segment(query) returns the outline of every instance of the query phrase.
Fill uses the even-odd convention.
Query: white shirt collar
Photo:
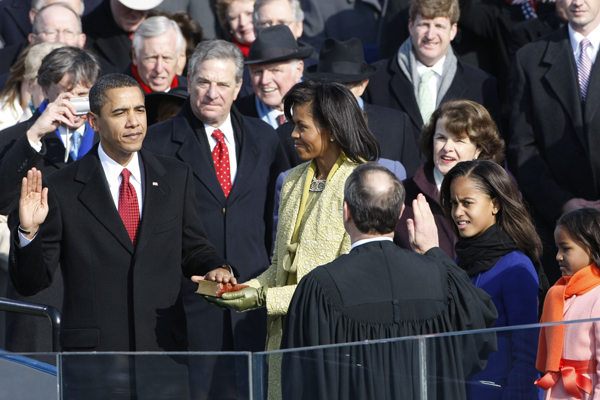
[[[128,165],[124,167],[109,157],[104,150],[101,143],[100,144],[98,150],[98,155],[110,188],[112,188],[116,185],[117,189],[120,185],[120,176],[123,169],[126,168],[131,172],[131,179],[135,180],[141,187],[142,181],[138,156],[138,152],[134,152],[133,156]]]
[[[80,141],[82,141],[84,133],[85,135],[86,124],[84,124],[78,128],[74,130],[69,129],[69,128],[62,124],[58,128],[59,134],[65,148],[64,162],[67,162],[72,145],[71,142],[71,138],[74,132],[79,132],[81,135]]]
[[[381,241],[392,241],[393,243],[393,238],[384,236],[379,236],[381,237],[370,238],[359,240],[355,242],[351,245],[351,250],[361,245],[372,242]]]
[[[580,42],[583,40],[584,36],[578,32],[573,29],[569,23],[568,26],[568,31],[573,53],[576,58],[576,62],[579,57],[579,50]],[[600,25],[594,29],[587,37],[591,44],[592,48],[591,57],[594,63],[597,54],[600,47]]]
[[[232,125],[231,121],[230,112],[225,121],[219,127],[214,127],[204,123],[205,131],[209,139],[209,143],[217,143],[216,139],[211,136],[213,132],[218,129],[223,133],[227,144],[230,149],[233,145],[235,148],[235,139]]]
[[[417,65],[417,71],[420,77],[425,71],[429,70],[433,70],[437,75],[441,77],[443,72],[443,66],[446,58],[446,54],[435,64],[431,67],[428,67],[419,61],[418,60],[416,61]]]

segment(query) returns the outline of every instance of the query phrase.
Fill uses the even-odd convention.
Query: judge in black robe
[[[384,176],[392,183],[396,177],[367,162],[364,168],[359,167],[347,180],[345,193],[344,222],[353,244],[351,252],[330,263],[315,269],[302,279],[296,290],[287,314],[283,333],[282,348],[315,346],[490,328],[498,315],[489,295],[472,285],[467,276],[439,247],[431,247],[437,239],[437,233],[431,236],[435,240],[418,248],[422,255],[398,247],[391,241],[404,199],[404,189],[399,181],[394,185],[402,195],[382,197],[379,202],[373,201],[383,190],[371,190],[377,182],[373,175]],[[427,338],[421,344],[415,339],[386,341],[325,348],[306,349],[284,354],[282,369],[283,399],[331,399],[335,398],[418,399],[425,386],[428,398],[443,399],[466,399],[465,380],[485,367],[488,353],[495,350],[495,335],[487,333],[465,335],[445,335]],[[415,224],[420,228],[429,222],[436,229],[432,214],[427,205],[426,220],[421,212],[415,212]],[[418,201],[421,206],[428,204],[421,194]],[[401,204],[396,206],[396,212],[388,211],[401,198]],[[427,370],[421,369],[423,355]],[[370,207],[382,203],[385,209]],[[426,378],[427,385],[421,385],[420,378]],[[352,184],[359,188],[352,192]]]

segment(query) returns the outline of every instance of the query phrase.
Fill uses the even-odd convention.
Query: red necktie
[[[286,121],[285,115],[284,114],[280,114],[282,115],[277,116],[277,120],[278,126],[279,126],[283,125]]]
[[[119,191],[119,201],[118,210],[128,233],[134,246],[135,246],[136,242],[140,216],[137,196],[134,188],[129,179],[132,173],[127,169],[123,169],[121,174],[122,180]]]
[[[230,165],[228,148],[225,142],[224,135],[221,130],[217,129],[213,131],[212,136],[217,140],[217,144],[214,148],[212,154],[217,177],[226,198],[229,196],[231,189],[231,182]]]

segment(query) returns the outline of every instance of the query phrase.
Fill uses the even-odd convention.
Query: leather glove
[[[248,287],[235,292],[224,293],[221,298],[213,297],[209,299],[205,296],[205,300],[212,304],[239,312],[247,311],[265,306],[266,302],[267,291],[267,287],[252,288],[254,287]]]

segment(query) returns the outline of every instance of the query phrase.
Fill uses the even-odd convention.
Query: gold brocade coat
[[[344,228],[343,218],[344,187],[347,178],[358,165],[346,158],[334,174],[328,178],[325,188],[315,203],[300,235],[294,261],[298,282],[305,275],[318,266],[329,263],[341,255],[349,252],[351,245],[350,238]],[[309,162],[297,166],[288,174],[282,186],[279,213],[279,220],[274,255],[270,267],[258,277],[245,283],[253,287],[268,286],[266,305],[268,317],[266,351],[279,350],[283,325],[283,320],[297,285],[286,285],[288,274],[283,265],[284,258],[289,254],[288,246],[291,242],[297,219],[299,215],[300,205],[310,164]]]

